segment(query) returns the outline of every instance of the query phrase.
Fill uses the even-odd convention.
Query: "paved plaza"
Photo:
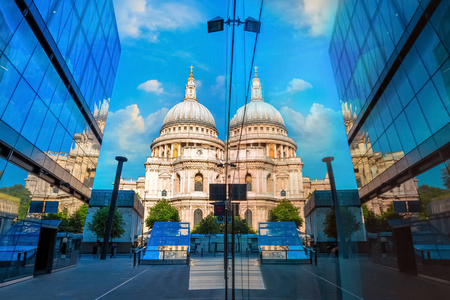
[[[50,274],[38,276],[31,280],[0,288],[0,299],[224,299],[222,264],[223,256],[193,254],[190,265],[142,265],[133,267],[133,259],[128,256],[124,256],[104,261],[96,260],[89,256],[83,256],[77,267]],[[238,253],[236,261],[236,299],[337,299],[337,293],[342,292],[343,299],[445,299],[450,293],[449,285],[371,265],[367,258],[358,258],[349,261],[349,265],[342,267],[351,271],[341,282],[342,288],[338,287],[335,274],[335,264],[332,259],[320,256],[318,266],[308,265],[259,265],[256,254],[248,258]],[[356,266],[361,271],[354,272]]]

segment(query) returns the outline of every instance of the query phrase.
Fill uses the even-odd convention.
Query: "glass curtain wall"
[[[365,227],[368,233],[368,250],[373,263],[391,267],[403,272],[424,275],[446,280],[450,279],[447,253],[448,237],[446,200],[449,196],[448,175],[448,147],[450,132],[450,78],[448,72],[450,65],[449,23],[450,5],[448,1],[387,1],[340,1],[329,51],[342,108],[355,175],[363,205]]]

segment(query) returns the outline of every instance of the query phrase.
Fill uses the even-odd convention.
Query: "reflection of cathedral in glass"
[[[446,1],[436,1],[436,7],[427,7],[428,3],[420,3],[415,1],[405,2],[401,5],[395,1],[385,1],[375,5],[378,9],[369,9],[369,5],[363,2],[357,4],[341,1],[329,50],[339,96],[341,100],[346,130],[356,178],[362,201],[380,202],[379,198],[395,200],[419,200],[418,188],[423,184],[441,186],[441,180],[424,180],[423,172],[448,160],[449,152],[444,149],[449,140],[450,133],[449,68],[450,64],[449,29],[450,3]],[[426,15],[425,22],[420,23],[413,13]],[[354,11],[350,20],[346,11]]]
[[[0,172],[4,171],[0,187],[23,185],[30,191],[32,200],[59,200],[61,208],[71,212],[90,198],[111,95],[121,50],[112,1],[82,1],[57,0],[53,1],[24,1],[26,9],[18,7],[18,1],[0,1],[0,148],[9,150],[0,152]],[[21,170],[28,175],[22,175]]]
[[[296,155],[297,145],[287,134],[283,118],[276,108],[264,101],[260,81],[256,72],[253,80],[250,102],[244,107],[240,107],[230,123],[230,134],[228,155],[230,165],[221,166],[225,161],[225,143],[219,139],[213,116],[207,108],[198,102],[192,68],[183,101],[174,106],[167,114],[160,132],[160,136],[154,139],[151,145],[151,155],[145,163],[145,176],[134,179],[122,179],[120,189],[136,191],[144,201],[146,217],[149,209],[159,200],[166,197],[179,212],[181,220],[195,225],[214,210],[209,201],[209,184],[216,183],[246,183],[248,201],[241,203],[239,215],[248,221],[256,229],[259,223],[268,221],[269,212],[280,199],[287,198],[303,212],[303,206],[309,193],[317,189],[329,189],[329,179],[319,179],[311,180],[302,174],[303,163]],[[229,177],[225,181],[225,173]]]

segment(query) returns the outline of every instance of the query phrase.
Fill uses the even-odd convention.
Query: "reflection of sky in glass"
[[[7,163],[6,168],[5,167],[3,175],[0,181],[0,187],[7,187],[12,186],[16,184],[21,184],[25,186],[25,180],[28,176],[28,172],[25,171],[11,163]],[[3,171],[3,164],[6,162],[2,159],[0,159],[1,160],[1,164],[0,166]]]
[[[442,179],[443,174],[443,170],[447,169],[446,168],[445,164],[441,164],[427,171],[416,177],[418,180],[418,186],[424,185],[428,185],[434,187],[445,189],[444,183]]]

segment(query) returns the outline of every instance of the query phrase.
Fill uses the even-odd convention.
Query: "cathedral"
[[[120,190],[134,190],[142,200],[145,208],[145,219],[148,215],[148,210],[160,199],[168,199],[178,211],[182,222],[190,222],[191,228],[214,210],[209,200],[209,184],[218,183],[245,183],[247,187],[247,201],[240,201],[239,215],[247,221],[256,230],[260,222],[267,222],[271,211],[281,199],[287,199],[299,208],[300,214],[303,218],[303,207],[309,195],[315,190],[325,190],[330,188],[328,179],[310,179],[302,175],[303,164],[300,157],[296,156],[297,146],[294,140],[289,137],[283,118],[278,110],[263,100],[261,83],[256,70],[252,83],[250,102],[239,109],[230,122],[230,138],[225,142],[220,139],[212,114],[197,98],[195,81],[192,68],[185,89],[185,96],[182,102],[177,104],[167,113],[160,131],[160,136],[154,139],[150,146],[151,152],[145,163],[145,175],[136,179],[121,179]]]

